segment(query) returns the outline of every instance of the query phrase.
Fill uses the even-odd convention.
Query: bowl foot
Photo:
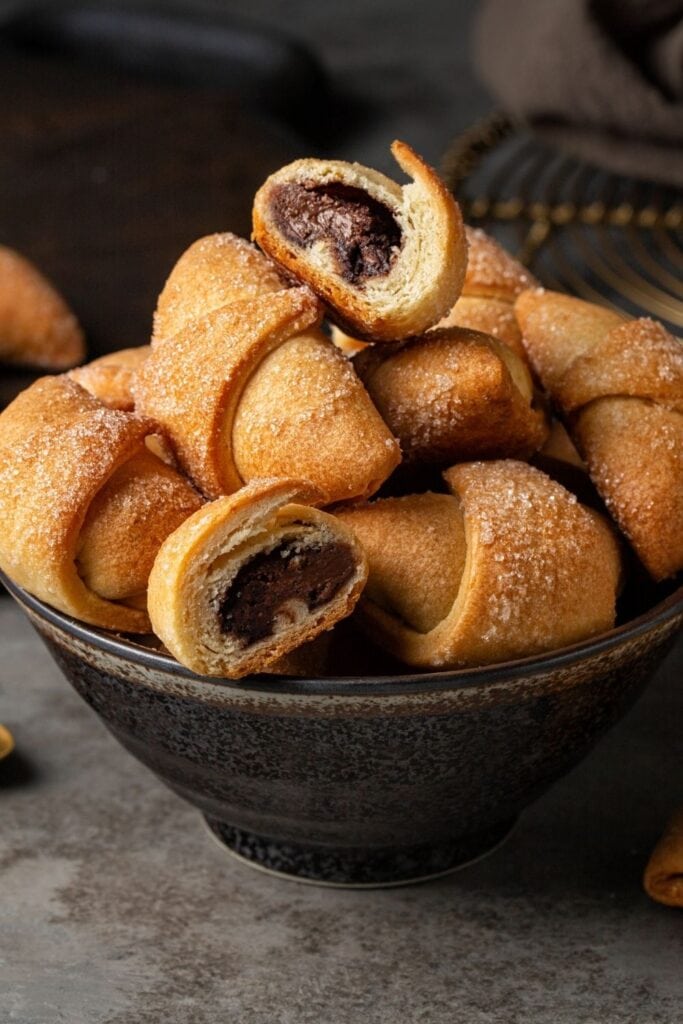
[[[507,838],[516,822],[514,818],[486,830],[471,834],[445,844],[365,849],[330,847],[283,842],[243,830],[207,816],[205,820],[212,834],[230,854],[249,866],[290,880],[317,885],[353,888],[398,886],[425,881],[456,871],[493,852]]]

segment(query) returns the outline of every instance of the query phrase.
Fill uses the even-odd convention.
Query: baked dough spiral
[[[570,434],[588,468],[592,480],[613,517],[654,579],[664,579],[683,568],[683,345],[654,320],[645,319],[630,320],[606,308],[555,292],[538,289],[524,292],[516,301],[516,311],[531,362],[548,392],[563,414]]]
[[[310,286],[323,298],[332,319],[351,336],[377,342],[398,340],[421,333],[436,323],[452,306],[460,292],[465,272],[466,248],[463,225],[459,207],[437,175],[406,143],[395,141],[390,149],[400,167],[413,181],[403,188],[381,173],[360,165],[334,160],[303,159],[286,166],[270,176],[255,196],[253,211],[254,238],[261,248],[289,273]]]
[[[365,631],[385,650],[408,664],[430,669],[493,663],[562,647],[613,627],[616,591],[620,568],[619,548],[610,528],[600,516],[580,505],[565,489],[538,470],[520,462],[505,460],[463,464],[447,470],[444,475],[453,495],[425,494],[385,499],[337,512],[342,521],[353,529],[367,552],[370,568],[367,588],[354,614]]]
[[[134,410],[133,384],[136,374],[148,357],[151,350],[149,346],[140,346],[135,348],[123,349],[109,353],[71,371],[68,375],[109,408],[130,411]]]
[[[138,411],[155,419],[168,434],[185,469],[209,498],[233,492],[250,479],[271,476],[310,479],[326,503],[371,495],[400,462],[400,450],[350,364],[317,327],[322,309],[308,288],[287,288],[269,261],[251,245],[231,235],[213,235],[194,244],[178,261],[160,297],[155,323],[155,339],[151,357],[139,371],[135,386]]]
[[[447,465],[477,458],[506,457],[526,458],[539,448],[547,435],[548,429],[544,412],[534,406],[533,384],[525,363],[510,349],[490,335],[461,328],[428,331],[421,337],[397,346],[372,346],[355,356],[354,366],[392,433],[399,439],[406,462]]]
[[[145,443],[154,430],[152,423],[105,407],[67,376],[42,378],[18,396],[0,415],[0,567],[20,586],[47,603],[83,621],[106,628],[127,632],[148,632],[150,627],[145,607],[146,581],[160,544],[170,532],[201,505],[201,498],[188,481],[149,450]]]
[[[329,514],[300,503],[319,498],[306,483],[288,480],[253,481],[236,493],[207,504],[169,536],[158,553],[149,579],[149,610],[155,632],[179,661],[197,673],[235,678],[262,671],[305,642],[309,641],[350,613],[367,579],[367,559],[352,531]]]

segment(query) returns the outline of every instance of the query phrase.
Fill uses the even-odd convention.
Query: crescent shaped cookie
[[[194,672],[234,679],[262,671],[351,612],[367,578],[366,556],[351,530],[329,514],[300,503],[319,498],[306,483],[288,480],[254,481],[236,493],[207,504],[169,536],[158,553],[149,581],[149,610],[154,629],[171,653]]]
[[[539,448],[547,435],[548,429],[544,412],[533,404],[533,384],[526,364],[511,350],[491,336],[461,328],[428,331],[421,337],[397,346],[373,346],[355,356],[354,365],[379,411],[394,435],[399,439],[406,462],[436,463],[443,466],[476,458],[509,457],[526,458]]]
[[[173,442],[181,464],[209,498],[233,492],[250,479],[271,475],[311,479],[327,503],[372,495],[400,461],[400,450],[349,363],[316,328],[322,311],[308,288],[267,290],[273,284],[271,264],[251,246],[222,236],[214,236],[182,259],[166,285],[177,310],[198,312],[201,306],[184,297],[196,273],[201,273],[210,254],[211,266],[224,268],[223,285],[214,287],[211,300],[224,303],[189,321],[173,336],[157,342],[135,382],[136,409],[158,422]],[[232,302],[235,264],[244,271],[237,291],[253,287],[256,293]]]
[[[154,427],[150,422],[105,407],[74,382],[64,376],[41,379],[19,395],[0,415],[0,566],[15,582],[45,602],[77,618],[101,627],[127,632],[147,632],[150,624],[144,607],[147,578],[158,549],[165,537],[203,502],[189,482],[150,451],[145,444]]]
[[[546,389],[563,413],[570,434],[603,501],[654,580],[662,580],[683,568],[683,344],[656,322],[648,319],[629,320],[610,310],[561,294],[538,289],[524,292],[516,301],[516,311],[530,359]]]
[[[461,290],[466,264],[466,244],[460,210],[438,175],[405,143],[394,141],[391,152],[412,183],[402,187],[384,175],[360,165],[333,160],[300,159],[270,176],[255,196],[253,212],[254,238],[262,249],[289,273],[308,285],[323,299],[333,320],[353,337],[376,342],[399,340],[428,330],[451,308]]]
[[[453,495],[426,494],[384,499],[359,507],[340,510],[337,515],[354,531],[366,550],[370,567],[367,588],[354,614],[361,626],[383,648],[406,663],[425,668],[442,668],[493,663],[562,647],[610,628],[614,624],[616,591],[620,568],[619,548],[609,527],[601,517],[580,505],[564,488],[525,463],[506,460],[463,464],[447,470],[444,476]]]
[[[60,371],[75,365],[85,357],[85,347],[83,333],[74,315],[54,287],[29,260],[10,248],[0,245],[0,361],[39,368],[50,371]]]

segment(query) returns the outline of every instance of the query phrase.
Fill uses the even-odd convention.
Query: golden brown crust
[[[611,396],[629,396],[648,400],[683,413],[683,344],[667,332],[661,324],[649,319],[639,319],[629,321],[614,328],[593,348],[574,360],[557,389],[557,401],[567,415],[595,399]]]
[[[148,357],[151,351],[149,346],[142,346],[109,353],[69,372],[69,376],[109,408],[132,412],[134,408],[134,399],[132,391],[135,376]]]
[[[563,424],[553,417],[550,422],[550,427],[548,436],[539,450],[539,455],[543,455],[558,461],[567,463],[587,473],[586,466]]]
[[[646,892],[653,899],[665,905],[683,908],[683,806],[674,813],[668,823],[664,833],[654,850],[644,872],[643,884]]]
[[[195,672],[237,678],[262,671],[294,649],[316,637],[351,612],[367,579],[367,563],[363,550],[347,527],[330,515],[297,502],[320,498],[306,483],[289,480],[263,480],[251,482],[236,493],[207,504],[169,536],[159,551],[149,580],[149,610],[155,632],[177,659]],[[313,610],[291,609],[285,622],[278,624],[271,636],[244,644],[220,628],[220,605],[240,567],[262,551],[272,550],[283,536],[317,543],[342,542],[353,556],[355,566],[352,576],[326,604]]]
[[[264,358],[242,392],[232,427],[231,438],[235,464],[242,479],[246,481],[264,475],[291,478],[294,471],[313,482],[324,497],[324,504],[371,496],[401,461],[400,449],[365,390],[351,363],[318,331],[308,331],[286,341]]]
[[[451,310],[437,325],[442,328],[457,326],[478,330],[491,335],[509,347],[521,358],[527,360],[513,306],[515,298],[523,291],[537,285],[535,278],[524,266],[507,253],[503,247],[482,230],[465,226],[468,248],[467,269],[461,295]]]
[[[179,326],[183,317],[191,317],[174,337],[153,345],[153,356],[137,387],[145,411],[155,417],[174,440],[182,463],[204,491],[213,497],[236,490],[246,480],[265,476],[302,477],[313,480],[327,503],[372,494],[400,461],[399,449],[348,361],[341,358],[329,339],[313,327],[322,309],[309,289],[287,289],[268,260],[254,246],[232,235],[214,235],[199,241],[177,263],[160,300],[157,328],[168,333]],[[274,311],[304,300],[309,315],[271,339],[260,336],[256,310],[273,324]],[[242,310],[239,328],[231,313],[232,307]]]
[[[84,358],[85,348],[83,333],[74,315],[54,287],[32,263],[15,251],[0,245],[0,361],[58,371],[74,366]]]
[[[491,236],[481,229],[467,226],[465,230],[468,246],[468,259],[463,291],[463,295],[495,299],[511,304],[521,292],[537,286],[538,282],[534,277],[519,261],[514,258]]]
[[[272,175],[256,194],[253,211],[253,236],[263,250],[290,273],[311,286],[327,305],[332,319],[350,336],[377,342],[398,340],[422,332],[435,324],[454,303],[462,287],[466,261],[465,235],[459,208],[437,174],[407,144],[397,141],[392,144],[392,154],[413,183],[401,188],[390,179],[371,169],[341,161],[299,160]],[[297,182],[304,186],[338,184],[361,190],[388,209],[401,231],[401,240],[387,271],[355,283],[344,278],[329,240],[319,240],[305,247],[285,237],[273,212],[273,201],[279,187]]]
[[[460,328],[431,331],[400,346],[376,346],[357,355],[354,364],[370,395],[393,434],[399,439],[406,461],[448,465],[463,460],[504,456],[526,458],[539,448],[547,434],[547,423],[543,412],[532,405],[532,382],[525,364],[492,336]]]
[[[336,509],[334,513],[354,530],[369,554],[371,570],[363,597],[364,605],[371,603],[402,620],[407,625],[425,634],[436,627],[448,614],[456,597],[464,568],[466,545],[462,518],[457,500],[451,495],[428,493],[381,499],[368,504]]]
[[[553,397],[564,378],[567,370],[578,357],[595,348],[608,332],[624,323],[626,318],[613,310],[566,295],[540,288],[522,292],[515,302],[515,313],[522,332],[523,342],[532,366],[546,389]]]
[[[246,240],[228,232],[213,234],[200,238],[185,251],[175,265],[159,297],[154,319],[153,344],[174,336],[189,322],[231,303],[253,300],[289,287],[271,261]]]
[[[136,406],[140,412],[154,420],[171,439],[180,463],[204,494],[215,497],[238,490],[243,482],[234,462],[231,438],[233,422],[242,392],[254,370],[266,355],[288,339],[315,325],[319,317],[318,305],[309,289],[292,289],[227,306],[189,323],[175,336],[156,346],[137,377],[135,385]]]
[[[637,399],[613,397],[594,401],[581,410],[573,425],[573,435],[589,469],[591,478],[611,514],[654,578],[663,579],[683,568],[683,415],[660,406]]]
[[[567,425],[593,481],[614,518],[653,577],[660,580],[683,569],[683,346],[651,319],[628,321],[611,311],[571,297],[539,289],[521,294],[515,306],[527,349],[543,383],[568,418]]]
[[[369,583],[355,614],[368,633],[389,652],[409,664],[434,668],[484,664],[529,655],[582,640],[613,626],[620,560],[617,542],[602,518],[579,505],[575,498],[541,472],[524,463],[507,461],[462,464],[443,474],[454,493],[451,515],[462,520],[466,552],[463,560],[457,539],[450,554],[438,549],[436,528],[444,530],[433,511],[433,495],[389,500],[342,512],[343,519],[354,529],[367,550],[370,567]],[[434,626],[432,583],[436,571],[446,575],[453,599],[448,611]],[[402,521],[406,504],[411,509],[410,530],[412,542],[395,544],[388,570],[384,552],[397,530],[401,541],[405,534]],[[426,618],[422,622],[411,609],[412,604],[425,608]],[[409,601],[397,599],[397,591],[411,591]]]
[[[202,499],[186,479],[144,447],[113,473],[95,496],[89,507],[79,534],[76,552],[76,563],[79,574],[89,588],[104,598],[129,604],[137,598],[145,599],[148,578],[159,547],[168,535],[203,504]]]
[[[491,335],[506,345],[520,358],[527,362],[527,355],[522,342],[521,332],[517,323],[512,303],[498,299],[463,295],[457,301],[452,309],[438,324],[438,328],[460,327],[479,331]]]
[[[129,460],[144,452],[145,438],[152,428],[149,422],[116,410],[109,410],[68,377],[42,378],[21,394],[0,416],[0,566],[15,582],[49,604],[92,624],[126,632],[145,632],[150,628],[146,613],[108,600],[89,588],[79,574],[77,563],[80,533],[90,507],[100,491]]]

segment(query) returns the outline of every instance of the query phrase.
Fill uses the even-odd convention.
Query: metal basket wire
[[[544,285],[639,316],[652,315],[674,330],[683,328],[683,199],[677,189],[611,174],[547,146],[503,114],[495,113],[459,137],[446,153],[442,167],[445,179],[462,206],[466,221],[489,231],[535,273]]]

